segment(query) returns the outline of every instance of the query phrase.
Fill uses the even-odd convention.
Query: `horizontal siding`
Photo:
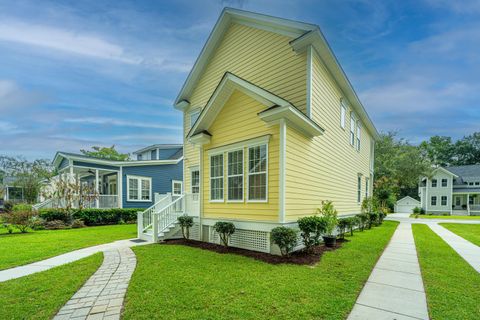
[[[183,164],[181,160],[178,164],[162,165],[153,165],[141,166],[123,167],[122,187],[123,208],[147,208],[153,205],[154,195],[156,193],[164,194],[172,191],[172,180],[182,180]],[[127,201],[127,187],[126,176],[128,175],[132,175],[148,177],[152,177],[152,201],[146,202],[131,202]]]
[[[325,129],[325,135],[309,139],[290,128],[287,129],[286,190],[286,213],[287,221],[294,221],[300,216],[309,215],[315,212],[316,208],[320,207],[322,200],[332,200],[340,215],[360,212],[360,206],[357,202],[357,174],[362,173],[362,199],[364,198],[366,178],[370,176],[369,168],[371,149],[371,136],[362,124],[361,133],[361,152],[356,151],[349,143],[350,110],[347,111],[345,129],[340,127],[340,101],[342,94],[338,87],[318,57],[314,53],[312,67],[312,119]],[[371,178],[370,180],[370,194],[372,189]]]
[[[211,143],[204,146],[203,189],[203,210],[205,218],[217,218],[259,221],[278,221],[278,208],[279,138],[279,126],[268,127],[258,118],[257,113],[267,108],[250,97],[238,91],[234,92],[221,111],[209,131],[212,135]],[[224,155],[224,193],[225,203],[210,203],[210,186],[209,159],[208,150],[214,148],[262,136],[272,134],[268,148],[268,203],[262,203],[230,203],[226,202],[227,194],[226,186],[227,176],[227,157]],[[245,147],[244,152],[244,198],[247,198],[246,186],[248,153]]]
[[[306,53],[298,55],[292,49],[289,44],[292,39],[282,35],[237,24],[232,24],[219,45],[205,70],[189,100],[191,105],[190,109],[203,108],[217,86],[225,72],[230,72],[259,86],[289,101],[305,113],[306,107]],[[193,145],[185,143],[185,178],[186,190],[190,190],[190,167],[200,164],[198,151]],[[184,134],[186,135],[191,127],[189,114],[187,110],[184,115]]]

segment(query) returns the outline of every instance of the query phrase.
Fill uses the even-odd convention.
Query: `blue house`
[[[84,155],[64,152],[57,152],[53,162],[59,173],[59,177],[72,177],[83,185],[88,185],[93,190],[97,190],[97,195],[90,207],[105,208],[147,208],[153,205],[158,198],[165,194],[170,193],[174,196],[183,194],[183,145],[166,145],[156,144],[134,152],[134,160],[122,161],[114,161],[92,157]]]

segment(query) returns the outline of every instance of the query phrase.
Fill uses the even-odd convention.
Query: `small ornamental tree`
[[[178,221],[181,228],[183,237],[184,239],[189,240],[190,230],[194,223],[193,221],[193,217],[184,215],[178,217]]]
[[[4,219],[6,223],[11,225],[15,227],[21,231],[22,233],[26,233],[29,227],[31,227],[33,223],[34,213],[30,210],[25,210],[21,211],[13,211],[10,213],[6,214]]]
[[[225,222],[219,221],[215,223],[213,227],[216,232],[218,233],[222,244],[226,247],[228,247],[229,242],[231,235],[235,232],[235,228],[234,224],[230,222]]]
[[[324,223],[326,236],[333,236],[338,224],[337,211],[334,207],[332,201],[322,201],[322,207],[317,209],[317,213],[321,214],[321,219]]]
[[[281,226],[271,229],[271,236],[273,243],[279,246],[282,256],[289,256],[292,251],[295,247],[297,243],[297,232],[290,228]]]
[[[314,246],[318,246],[320,243],[320,238],[322,234],[325,230],[325,226],[321,218],[317,216],[309,216],[305,217],[297,219],[298,226],[301,231],[301,235],[303,243],[307,252],[310,252]]]

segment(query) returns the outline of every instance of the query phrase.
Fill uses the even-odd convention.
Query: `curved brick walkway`
[[[104,260],[101,266],[89,279],[80,290],[75,293],[72,297],[60,310],[54,318],[55,320],[66,319],[74,319],[78,320],[85,319],[120,319],[120,315],[125,294],[131,277],[136,266],[136,257],[132,250],[128,247],[124,247],[116,249],[104,251]]]

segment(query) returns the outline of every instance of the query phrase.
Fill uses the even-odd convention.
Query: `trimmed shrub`
[[[45,228],[45,220],[37,216],[34,216],[31,221],[31,227],[32,229],[37,231],[38,230],[44,230]]]
[[[51,230],[55,230],[64,229],[67,227],[64,221],[60,220],[54,220],[50,221],[47,221],[45,224],[45,229]]]
[[[324,233],[325,231],[326,235],[331,237],[333,236],[338,224],[337,211],[334,207],[333,202],[331,201],[322,201],[322,207],[317,209],[317,213],[321,214],[321,219],[325,228]]]
[[[40,209],[39,216],[47,221],[60,220],[69,225],[73,219],[78,219],[83,221],[85,225],[89,226],[127,223],[135,223],[136,221],[138,211],[142,211],[145,209],[127,208],[97,209],[91,209],[75,210],[70,213],[64,209],[54,208],[47,209]]]
[[[47,208],[43,209],[40,209],[38,214],[40,218],[41,218],[48,222],[50,221],[59,220],[64,222],[65,223],[69,223],[71,220],[71,214],[65,210],[64,209],[54,208]]]
[[[368,214],[367,212],[368,219],[367,224],[367,228],[370,229],[371,229],[371,227],[378,224],[378,213],[374,212],[369,212]]]
[[[368,224],[369,218],[367,214],[366,213],[362,213],[357,215],[356,216],[358,220],[357,220],[360,231],[364,231]]]
[[[416,207],[412,209],[413,214],[418,214],[416,215],[420,214],[420,209],[422,208],[418,207]]]
[[[426,214],[426,210],[424,208],[420,208],[420,215],[425,215]]]
[[[301,232],[302,241],[305,247],[306,251],[311,251],[312,248],[320,244],[320,238],[323,232],[325,232],[325,222],[318,216],[308,216],[306,217],[302,217],[297,220],[298,226],[300,228]]]
[[[81,228],[85,227],[85,225],[83,221],[79,219],[75,219],[75,221],[74,219],[71,225],[71,228]]]
[[[177,218],[178,221],[182,231],[182,235],[184,239],[188,240],[189,239],[190,229],[193,225],[194,224],[193,217],[184,215]]]
[[[279,246],[282,256],[289,256],[295,247],[297,243],[297,232],[290,228],[279,226],[271,230],[271,238],[273,243]]]
[[[235,231],[235,228],[234,224],[230,222],[225,222],[219,221],[215,223],[213,227],[215,231],[219,234],[222,244],[226,247],[228,247],[229,240],[231,236]]]

